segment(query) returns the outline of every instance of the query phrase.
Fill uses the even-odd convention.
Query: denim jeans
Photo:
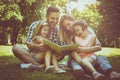
[[[104,74],[107,73],[107,74],[111,72],[112,70],[113,72],[113,69],[106,57],[104,56],[99,55],[99,56],[96,57],[95,68],[100,70],[102,74],[103,72]],[[77,69],[83,70],[83,69],[80,64],[79,64],[70,57],[69,56],[69,61],[68,62],[70,66],[73,70],[77,70],[75,69],[79,70]]]
[[[100,69],[101,72],[105,74],[107,73],[107,74],[114,70],[113,69],[108,60],[105,56],[99,55],[99,56],[97,56],[97,58],[96,58],[96,66],[98,66],[99,69]],[[96,68],[97,68],[97,67]]]

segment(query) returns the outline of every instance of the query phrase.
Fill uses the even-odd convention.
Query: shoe
[[[103,74],[96,72],[92,74],[94,75],[93,76],[95,80],[105,80],[105,78]]]
[[[60,66],[58,67],[64,70],[70,70],[72,69],[67,66],[67,65],[61,64],[57,65]]]
[[[48,66],[50,67],[46,68],[44,72],[52,72],[56,69],[55,68],[54,66]]]
[[[26,64],[24,63],[25,64],[20,64],[20,67],[26,69],[36,69],[40,67],[36,65],[34,65],[31,63]]]
[[[57,69],[52,73],[66,73],[66,71],[62,69],[59,68]]]
[[[110,79],[113,80],[120,80],[120,73],[118,73],[114,71],[110,73]]]

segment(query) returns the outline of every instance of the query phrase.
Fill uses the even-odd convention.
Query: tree
[[[17,4],[10,0],[4,0],[0,1],[2,2],[0,6],[0,23],[1,21],[0,26],[2,28],[2,32],[1,35],[3,36],[1,40],[1,43],[4,44],[7,42],[5,41],[8,35],[9,34],[11,35],[11,40],[12,42],[16,42],[16,39],[14,39],[18,36],[17,35],[19,28],[19,23],[22,22],[23,16],[21,14],[19,6]],[[9,26],[11,30],[9,30],[13,32],[11,32],[12,34],[8,33],[7,34],[7,29]]]
[[[48,6],[53,5],[54,5],[60,8],[60,9],[66,4],[68,0],[0,0],[0,28],[1,30],[0,35],[4,36],[3,37],[1,40],[2,44],[3,43],[5,39],[6,40],[8,34],[10,34],[11,38],[11,40],[12,44],[17,43],[17,38],[22,38],[22,37],[27,35],[27,32],[30,24],[35,21],[38,20],[43,20],[45,19],[46,9]],[[10,33],[4,33],[8,31]],[[22,35],[19,35],[20,34]],[[6,41],[5,42],[6,44]]]
[[[94,30],[96,34],[98,33],[97,29],[102,19],[102,17],[99,13],[97,7],[99,4],[97,1],[96,3],[92,4],[86,5],[86,9],[83,11],[77,10],[79,9],[73,9],[72,14],[76,19],[81,19],[79,18],[85,19],[90,27]]]
[[[103,17],[103,19],[99,27],[99,35],[100,41],[101,41],[103,46],[116,47],[120,47],[120,30],[119,32],[120,28],[120,21],[119,23],[120,19],[120,5],[119,0],[97,0],[100,1],[99,10],[100,13]]]

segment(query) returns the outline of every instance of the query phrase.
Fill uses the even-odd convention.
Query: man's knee
[[[14,46],[13,44],[12,51],[14,54],[15,54],[17,50],[18,49],[19,49],[17,44],[15,44]]]
[[[24,51],[25,49],[19,45],[17,44],[16,44],[12,47],[12,51],[14,55],[18,55]]]

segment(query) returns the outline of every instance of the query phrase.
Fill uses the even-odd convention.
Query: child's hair
[[[72,26],[73,26],[73,29],[75,25],[80,25],[81,26],[83,31],[86,29],[87,29],[87,23],[84,19],[80,19],[76,21],[75,22]]]
[[[46,22],[39,22],[39,23],[35,30],[35,35],[39,35],[39,33],[40,33],[42,28],[45,26],[49,26],[50,25]]]

